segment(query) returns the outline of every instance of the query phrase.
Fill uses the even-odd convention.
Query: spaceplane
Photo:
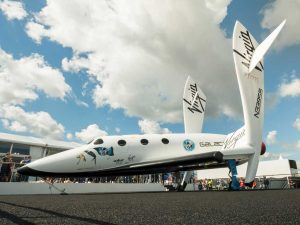
[[[188,77],[184,87],[184,92],[182,101],[185,133],[157,134],[106,136],[96,138],[88,144],[34,161],[18,169],[19,174],[44,177],[89,177],[134,175],[171,172],[186,171],[182,180],[177,187],[179,191],[183,191],[191,175],[191,171],[195,170],[225,167],[229,168],[233,179],[235,179],[237,165],[248,162],[245,183],[251,187],[256,175],[260,155],[264,153],[266,149],[262,141],[264,114],[264,69],[263,57],[284,26],[285,20],[259,45],[247,29],[241,23],[236,21],[233,33],[233,58],[242,102],[244,125],[235,131],[226,135],[220,134],[203,133],[202,128],[207,99],[199,84],[190,77]],[[231,187],[237,190],[236,180],[232,180]]]

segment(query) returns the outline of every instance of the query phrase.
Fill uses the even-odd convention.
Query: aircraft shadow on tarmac
[[[1,201],[0,200],[0,204],[4,204],[9,205],[14,207],[18,207],[27,209],[34,210],[49,214],[53,216],[60,217],[63,219],[69,219],[76,220],[79,222],[84,223],[88,223],[104,225],[115,225],[115,224],[97,220],[89,218],[82,217],[71,215],[60,213],[53,211],[45,209],[38,208],[27,206]],[[25,218],[29,218],[27,217],[20,217],[2,210],[0,208],[0,218],[4,218],[11,221],[12,222],[17,224],[28,225],[35,224],[37,223],[30,222],[22,218]],[[43,218],[47,219],[47,217],[41,217]],[[37,216],[38,218],[42,218],[38,216]],[[17,213],[17,210],[13,210],[16,211]]]

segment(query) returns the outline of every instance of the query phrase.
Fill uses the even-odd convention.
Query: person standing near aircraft
[[[240,180],[239,184],[240,182],[240,189],[243,190],[245,189],[245,183],[243,178],[241,176]]]
[[[29,155],[30,156],[25,156],[24,159],[19,163],[25,165],[31,162],[31,156]],[[21,175],[20,181],[23,181],[28,182],[29,176],[23,175]]]
[[[269,189],[269,179],[264,176],[263,183],[264,181],[264,189]]]
[[[12,162],[11,158],[5,157],[1,160],[3,160],[1,168],[1,175],[0,177],[2,182],[9,182],[11,178],[12,172]]]
[[[201,180],[203,179],[199,180],[198,189],[200,191],[202,191],[203,188],[202,183],[203,181]]]

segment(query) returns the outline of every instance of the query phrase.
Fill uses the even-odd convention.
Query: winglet
[[[249,74],[255,68],[258,63],[263,57],[264,55],[270,47],[282,29],[286,22],[286,20],[284,20],[266,39],[257,47],[252,57],[249,68]]]

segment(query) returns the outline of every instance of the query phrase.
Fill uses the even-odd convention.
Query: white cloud
[[[227,6],[230,4],[231,0],[205,0],[206,7],[214,13],[214,19],[216,23],[221,23],[223,19],[224,19],[227,14]]]
[[[33,101],[37,99],[39,95],[39,92],[44,92],[47,97],[63,99],[71,93],[71,88],[65,81],[63,74],[58,69],[54,69],[45,62],[44,58],[38,54],[33,54],[29,56],[18,59],[14,59],[13,56],[7,53],[0,48],[0,118],[5,129],[16,132],[26,132],[38,136],[54,139],[63,139],[64,133],[64,129],[63,125],[57,122],[46,112],[27,112],[17,105],[24,105],[28,101]],[[86,106],[88,105],[76,98],[75,99],[76,104]]]
[[[296,149],[297,147],[300,151],[300,141],[299,139],[296,145]]]
[[[279,103],[282,98],[289,97],[296,97],[300,96],[300,80],[297,76],[297,74],[295,70],[291,72],[287,80],[287,75],[285,75],[285,77],[281,82],[281,83],[278,87],[277,91],[272,93],[267,93],[265,97],[266,98],[265,103],[267,108],[273,108]]]
[[[300,131],[300,117],[298,118],[294,121],[293,126],[294,127],[299,131]]]
[[[71,133],[67,133],[66,137],[67,137],[68,140],[72,140],[73,138],[73,134]]]
[[[89,68],[93,65],[88,64],[91,62],[88,59],[88,58],[79,57],[78,55],[74,55],[72,59],[68,60],[69,59],[65,58],[62,60],[62,66],[63,70],[70,72],[74,72],[74,73],[78,72],[83,69],[88,68]],[[90,71],[90,73],[94,73],[92,72]]]
[[[89,106],[89,104],[79,99],[76,95],[77,94],[72,93],[71,96],[74,100],[76,105],[83,107],[84,107],[88,108]]]
[[[33,22],[28,22],[26,25],[26,29],[27,33],[33,40],[39,44],[40,44],[42,39],[44,35],[44,26],[41,25],[37,23]]]
[[[14,121],[10,122],[10,121],[6,119],[2,119],[2,121],[4,128],[11,131],[20,132],[26,132],[27,130],[27,128],[23,125],[18,122],[19,121]]]
[[[67,93],[71,92],[71,87],[65,83],[64,77],[60,71],[51,67],[45,62],[43,57],[37,54],[32,54],[31,56],[15,59],[0,48],[0,104],[23,104],[27,100],[36,100],[38,97],[37,91],[43,91],[46,95],[50,97],[63,99]]]
[[[290,79],[290,82],[285,81],[280,85],[279,90],[279,95],[282,97],[289,97],[287,96],[295,97],[300,96],[300,79],[295,77],[292,77],[291,81]]]
[[[223,114],[231,116],[241,114],[242,110],[232,59],[231,41],[226,39],[224,31],[220,27],[220,22],[225,18],[229,0],[178,2],[170,1],[131,1],[129,5],[127,1],[93,1],[75,0],[71,2],[66,0],[56,1],[49,0],[44,8],[35,15],[35,20],[28,23],[26,30],[29,36],[38,42],[43,38],[47,38],[60,44],[65,47],[71,47],[75,53],[71,59],[63,58],[62,65],[64,70],[73,72],[86,71],[91,76],[95,77],[98,83],[93,92],[93,98],[97,108],[108,104],[112,109],[122,108],[129,115],[165,122],[177,122],[182,120],[182,97],[183,87],[188,74],[193,76],[200,84],[208,99],[207,114],[214,116]]]
[[[0,1],[0,9],[4,14],[7,18],[9,20],[15,20],[13,19],[21,20],[27,16],[27,13],[23,7],[23,6],[22,2],[17,1],[13,1],[3,0],[5,1]]]
[[[79,100],[78,98],[76,99],[75,100],[76,105],[81,106],[88,108],[89,107],[88,103],[84,102],[85,101]]]
[[[268,145],[272,145],[276,143],[277,139],[276,141],[277,135],[277,131],[273,130],[274,131],[270,131],[267,136],[266,142]]]
[[[99,128],[98,125],[94,124],[93,124],[91,125],[90,125],[86,128],[81,130],[80,132],[76,132],[75,135],[77,138],[84,142],[87,142],[97,137],[106,136],[107,134],[107,132]]]
[[[161,128],[159,123],[158,122],[145,119],[146,120],[140,120],[138,123],[139,126],[142,133],[149,134],[162,134],[171,133],[171,131],[167,128]]]
[[[0,118],[2,119],[2,123],[5,128],[11,131],[20,132],[28,132],[36,136],[47,137],[53,139],[63,139],[64,132],[64,128],[62,124],[57,123],[47,112],[39,111],[41,112],[25,112],[22,108],[15,106],[3,105],[0,109]]]
[[[273,29],[281,23],[285,19],[287,19],[286,25],[276,41],[275,45],[279,48],[284,48],[282,47],[296,45],[300,43],[300,31],[299,27],[300,15],[299,11],[300,5],[300,0],[287,1],[285,0],[276,0],[271,2],[262,10],[263,18],[261,23],[262,27],[270,30]]]
[[[82,86],[82,90],[81,94],[82,96],[86,96],[86,95],[88,91],[88,86],[89,82],[86,81]]]
[[[122,132],[121,131],[121,129],[117,127],[116,126],[115,131],[118,133]]]

